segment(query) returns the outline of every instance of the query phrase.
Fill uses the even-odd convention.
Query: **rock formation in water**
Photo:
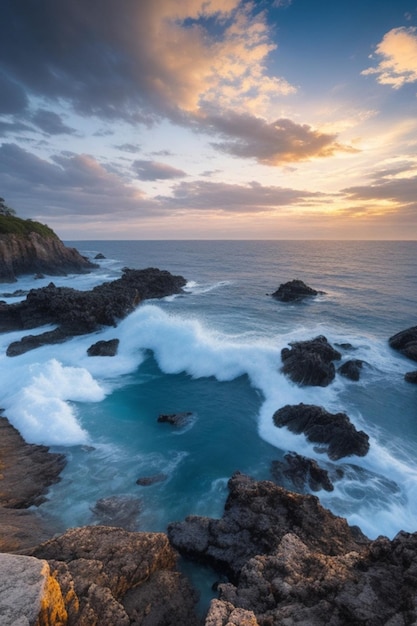
[[[389,343],[390,347],[398,351],[406,357],[414,361],[417,361],[417,326],[414,326],[398,333],[389,338]],[[416,370],[411,372],[407,372],[404,377],[407,382],[413,383],[417,383],[417,374]]]
[[[310,340],[293,342],[289,344],[292,348],[283,348],[281,352],[281,358],[283,362],[282,372],[291,378],[292,381],[303,385],[322,386],[326,386],[334,379],[336,371],[333,361],[341,359],[341,354],[331,346],[331,345],[323,335]]]
[[[153,268],[139,270],[125,269],[122,278],[97,286],[89,291],[81,291],[66,287],[57,287],[52,283],[43,288],[31,290],[24,301],[12,304],[0,303],[0,332],[31,329],[47,324],[55,324],[58,328],[36,335],[28,335],[10,345],[7,351],[7,356],[16,356],[42,345],[62,342],[75,335],[90,333],[104,326],[114,326],[136,308],[141,301],[150,298],[158,298],[182,292],[187,281],[181,276],[174,276],[170,272]]]
[[[316,290],[308,286],[303,281],[296,279],[291,281],[281,284],[277,290],[271,296],[283,302],[288,302],[301,301],[307,297],[317,296],[319,294],[323,294],[324,292]]]
[[[15,282],[17,275],[44,273],[50,275],[64,275],[68,273],[87,273],[97,266],[81,255],[73,248],[66,247],[54,232],[48,227],[32,220],[24,220],[12,215],[5,215],[0,213],[0,282]]]

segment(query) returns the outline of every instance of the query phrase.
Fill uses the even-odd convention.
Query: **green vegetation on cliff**
[[[24,220],[15,216],[15,211],[6,205],[3,198],[0,198],[0,235],[5,234],[13,234],[25,236],[33,232],[48,238],[58,238],[54,231],[46,225],[40,223],[29,219]]]

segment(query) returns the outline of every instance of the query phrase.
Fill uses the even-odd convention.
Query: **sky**
[[[188,0],[0,0],[0,195],[19,216],[48,224],[63,240],[154,239],[338,239],[417,240],[417,0]]]

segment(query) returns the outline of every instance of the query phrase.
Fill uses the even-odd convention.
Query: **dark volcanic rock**
[[[100,285],[89,291],[80,291],[65,287],[57,287],[52,283],[42,289],[32,289],[24,301],[8,305],[0,303],[0,332],[18,330],[31,329],[47,324],[56,324],[58,328],[38,335],[25,337],[19,342],[14,342],[8,347],[7,355],[14,356],[42,345],[64,341],[69,337],[92,332],[104,326],[115,326],[117,322],[135,309],[142,300],[150,298],[157,298],[181,292],[186,282],[183,277],[173,275],[166,271],[152,268],[141,270],[126,269],[122,277],[114,281]]]
[[[271,474],[276,481],[283,486],[289,481],[291,485],[297,492],[304,493],[307,487],[315,492],[323,489],[330,492],[334,490],[333,484],[329,476],[329,472],[323,468],[314,460],[293,452],[285,454],[284,461],[273,461],[271,465]]]
[[[116,356],[119,344],[119,339],[118,338],[106,341],[102,340],[97,342],[89,347],[87,351],[88,356]]]
[[[283,363],[282,372],[290,377],[295,382],[303,385],[322,386],[326,386],[335,378],[335,367],[332,361],[341,359],[341,354],[330,345],[325,336],[319,336],[311,340],[301,341],[290,343],[291,349],[287,348],[282,349],[281,356]]]
[[[168,423],[177,427],[181,427],[189,423],[191,416],[193,415],[192,412],[179,412],[181,413],[163,414],[159,414],[157,421],[161,423]]]
[[[299,434],[304,433],[309,442],[324,444],[329,458],[335,460],[352,455],[365,456],[369,449],[369,437],[365,432],[356,430],[345,413],[331,414],[321,407],[313,405],[306,405],[301,403],[297,405],[286,405],[274,413],[273,418],[274,424],[279,427],[285,426],[292,432]]]
[[[296,279],[280,285],[278,289],[272,294],[273,297],[283,302],[287,302],[300,301],[307,297],[316,296],[316,295],[324,293],[316,290],[308,286],[302,281]]]
[[[342,375],[348,378],[353,381],[358,381],[360,378],[360,373],[362,369],[364,362],[359,359],[351,359],[342,364],[338,369],[338,372]]]
[[[404,377],[405,381],[412,383],[417,384],[417,371],[413,371],[411,372],[407,372]]]
[[[390,347],[397,350],[405,356],[417,362],[417,326],[414,326],[398,333],[389,338],[389,343]]]

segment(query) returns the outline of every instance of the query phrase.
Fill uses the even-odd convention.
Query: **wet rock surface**
[[[116,356],[119,344],[119,339],[113,339],[106,341],[102,340],[97,342],[89,347],[87,351],[88,356]]]
[[[310,442],[322,444],[330,459],[335,460],[352,455],[365,456],[369,449],[369,437],[364,431],[357,431],[347,415],[343,413],[331,414],[320,406],[301,404],[295,405],[286,405],[274,413],[273,418],[274,424],[278,427],[286,427],[292,432],[299,434],[303,433]]]
[[[188,424],[193,415],[193,412],[178,412],[180,413],[160,414],[157,419],[158,423],[167,423],[177,427],[182,427]]]
[[[341,359],[341,353],[332,347],[325,336],[319,336],[310,340],[293,342],[289,344],[292,348],[283,348],[281,352],[281,358],[283,362],[282,372],[290,378],[294,382],[303,385],[322,386],[326,386],[332,382],[335,377],[336,371],[333,361]]]
[[[330,492],[334,490],[334,486],[330,477],[328,470],[322,467],[314,460],[293,452],[285,454],[284,461],[273,461],[271,465],[271,474],[278,484],[291,488],[300,493],[304,493],[309,490],[316,491],[323,489]]]
[[[340,374],[353,381],[358,381],[360,378],[360,374],[364,364],[363,360],[357,359],[350,359],[341,365],[337,370]]]
[[[389,343],[390,347],[398,351],[402,354],[408,358],[412,360],[417,361],[417,326],[413,326],[394,335],[389,338]]]
[[[8,305],[0,302],[0,332],[31,329],[48,324],[55,324],[58,328],[35,335],[28,335],[21,340],[10,344],[7,350],[7,356],[16,356],[42,345],[62,342],[73,336],[90,333],[105,326],[116,326],[118,322],[130,313],[145,299],[163,297],[181,292],[186,283],[182,276],[175,276],[164,270],[150,268],[142,270],[125,269],[122,277],[114,281],[102,284],[89,291],[80,291],[66,287],[57,287],[52,283],[42,289],[31,289],[24,301]]]
[[[309,297],[314,297],[325,292],[315,290],[307,285],[301,280],[296,279],[282,284],[279,287],[272,295],[274,298],[283,302],[294,302],[301,301]]]

